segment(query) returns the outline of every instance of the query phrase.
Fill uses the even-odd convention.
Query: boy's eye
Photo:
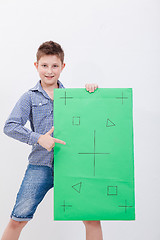
[[[48,66],[44,64],[41,66],[45,67]],[[53,65],[53,67],[58,67],[58,65]]]

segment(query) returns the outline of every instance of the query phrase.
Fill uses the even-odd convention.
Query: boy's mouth
[[[51,79],[55,76],[44,76],[48,79]]]

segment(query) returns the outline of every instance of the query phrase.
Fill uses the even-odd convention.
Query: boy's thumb
[[[47,134],[51,135],[52,134],[54,130],[54,126],[45,134]]]

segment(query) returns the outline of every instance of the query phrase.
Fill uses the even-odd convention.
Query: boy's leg
[[[103,240],[102,231],[101,225],[100,221],[83,221],[84,224],[86,229],[86,240]]]
[[[11,219],[8,225],[7,226],[2,239],[5,240],[17,240],[23,228],[29,220],[31,220],[39,204],[43,199],[45,195],[53,186],[53,171],[50,167],[44,166],[33,165],[29,164],[25,173],[19,192],[18,192],[15,205],[11,214]],[[9,236],[13,233],[15,237],[15,238]]]
[[[18,240],[20,234],[23,228],[27,223],[29,221],[23,221],[19,222],[12,219],[11,218],[5,230],[1,239],[2,240]]]

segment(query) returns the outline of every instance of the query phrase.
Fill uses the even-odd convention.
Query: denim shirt
[[[53,148],[50,152],[37,143],[38,139],[40,135],[44,134],[50,130],[54,124],[53,113],[53,101],[43,89],[39,80],[37,84],[32,88],[23,94],[18,101],[14,107],[11,113],[5,123],[3,131],[7,135],[22,142],[32,145],[32,150],[28,157],[29,162],[30,164],[47,166],[49,167],[53,167]],[[31,130],[24,126],[29,119]],[[64,88],[63,84],[59,80],[57,81],[59,88]],[[53,137],[53,132],[51,136]]]

